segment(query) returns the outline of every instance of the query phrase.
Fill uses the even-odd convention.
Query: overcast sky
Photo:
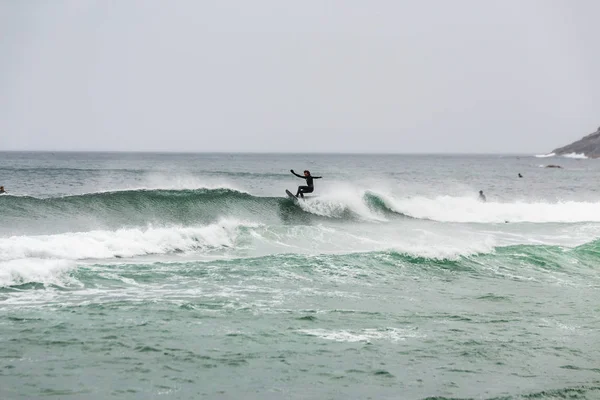
[[[0,150],[268,151],[301,152],[411,152],[540,153],[576,140],[600,127],[600,0],[532,0],[292,1],[74,0],[70,1],[0,0]]]

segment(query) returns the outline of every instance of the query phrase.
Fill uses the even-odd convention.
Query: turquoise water
[[[596,160],[510,156],[418,156],[65,153],[1,153],[0,182],[9,193],[0,198],[0,399],[27,399],[45,397],[80,399],[216,398],[221,399],[422,399],[426,398],[573,399],[600,398],[600,276],[600,194],[596,186],[600,165]],[[316,183],[315,196],[297,204],[283,192],[303,183],[288,172],[291,168],[325,176]],[[477,202],[477,191],[484,189],[488,202]],[[563,169],[542,168],[548,163],[563,165]]]

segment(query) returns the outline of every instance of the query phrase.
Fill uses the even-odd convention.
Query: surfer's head
[[[482,189],[481,191],[480,189],[479,194],[482,195],[483,193]]]
[[[304,170],[304,175],[306,176],[310,176],[310,172],[308,170]]]

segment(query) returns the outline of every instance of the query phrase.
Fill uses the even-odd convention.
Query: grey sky
[[[0,150],[90,150],[411,152],[544,152],[579,138],[600,126],[600,37],[598,30],[599,0],[520,0],[330,1],[174,1],[142,0],[114,1],[34,1],[0,0]]]

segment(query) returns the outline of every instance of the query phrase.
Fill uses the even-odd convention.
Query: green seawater
[[[9,192],[0,198],[0,399],[121,399],[600,399],[600,195],[595,185],[600,168],[596,160],[552,159],[564,167],[560,170],[542,168],[549,160],[520,156],[266,155],[220,154],[32,153],[0,153],[0,182]],[[322,175],[311,198],[296,204],[283,193],[303,183],[288,172],[292,168]],[[477,191],[485,190],[487,203],[477,201]]]

